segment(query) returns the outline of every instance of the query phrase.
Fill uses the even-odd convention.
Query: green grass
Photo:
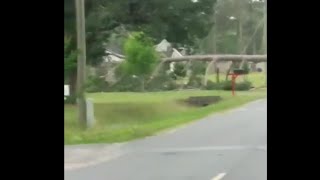
[[[240,82],[246,79],[247,80],[251,82],[254,87],[258,88],[265,87],[266,77],[266,76],[265,72],[257,73],[259,72],[253,72],[255,73],[250,73],[246,75],[239,76],[236,81],[239,82]],[[212,82],[216,82],[216,75],[214,74],[210,75],[209,75],[208,79],[214,81]],[[225,74],[220,74],[220,81],[224,81],[225,79]]]
[[[65,105],[65,144],[107,143],[117,142],[121,142],[152,135],[162,130],[170,128],[205,117],[211,113],[226,110],[246,103],[253,100],[265,97],[266,93],[265,90],[243,92],[237,92],[237,96],[232,97],[231,92],[225,91],[209,91],[192,90],[188,91],[157,92],[147,93],[99,93],[87,94],[88,97],[93,99],[94,103],[96,124],[92,129],[86,130],[81,130],[77,124],[76,115],[76,106]],[[199,108],[187,106],[180,103],[176,100],[198,95],[221,95],[224,100],[215,105]]]

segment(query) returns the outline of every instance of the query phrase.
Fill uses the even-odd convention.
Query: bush
[[[175,90],[179,88],[179,85],[174,81],[169,81],[169,82],[165,84],[164,89],[165,90]]]
[[[87,80],[86,91],[89,92],[103,92],[107,90],[108,86],[108,82],[107,82],[102,78],[95,76],[89,76]]]
[[[250,68],[248,62],[245,62],[242,67],[242,68],[247,75],[250,71]]]
[[[146,89],[149,91],[153,91],[168,90],[173,90],[178,88],[178,86],[174,80],[176,78],[171,74],[173,73],[167,74],[164,73],[155,77],[146,85]]]
[[[200,78],[202,77],[192,75],[189,80],[187,84],[187,87],[190,88],[201,88],[202,86],[203,78]]]
[[[66,98],[66,100],[64,100],[64,104],[76,104],[76,96],[65,96]]]
[[[208,80],[207,83],[206,87],[205,88],[205,89],[210,90],[222,90],[223,88],[223,83],[216,83],[210,80]]]
[[[235,90],[239,91],[243,91],[250,90],[251,86],[252,83],[248,81],[242,81],[244,82],[236,83],[235,88]],[[223,88],[221,89],[226,90],[232,90],[232,82],[230,81],[224,81],[223,84]]]
[[[113,85],[108,88],[107,91],[118,92],[136,92],[141,91],[141,80],[140,82],[139,78],[131,76],[126,76],[124,77]]]
[[[174,74],[179,77],[185,77],[186,75],[186,69],[185,67],[186,65],[182,63],[175,63],[174,70]]]
[[[148,91],[156,91],[173,90],[178,88],[178,86],[169,74],[164,74],[155,77],[147,83],[145,85],[145,90]],[[123,78],[115,84],[109,87],[107,91],[118,92],[140,92],[141,90],[141,80],[137,77],[128,76],[124,78]]]
[[[208,90],[228,90],[228,91],[232,90],[232,82],[230,81],[224,81],[220,83],[215,83],[209,80],[207,83],[207,86],[205,88]],[[243,91],[250,90],[252,83],[248,81],[242,81],[244,82],[236,83],[235,89],[238,91]]]

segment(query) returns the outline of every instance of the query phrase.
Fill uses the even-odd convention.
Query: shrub
[[[207,83],[206,87],[205,88],[205,89],[210,90],[222,90],[223,88],[223,83],[216,83],[210,80],[208,80]]]
[[[178,88],[178,86],[174,80],[175,78],[173,74],[172,73],[166,74],[167,73],[163,73],[155,77],[146,85],[146,89],[149,91],[153,91],[168,90],[173,90],[177,88]]]
[[[250,71],[250,68],[248,62],[244,62],[244,65],[243,63],[242,68],[247,75]]]
[[[64,104],[76,104],[76,96],[65,96],[66,98],[66,100],[64,100]]]
[[[244,82],[236,83],[235,88],[235,90],[239,91],[243,91],[250,90],[251,86],[252,83],[248,81],[242,81]],[[224,81],[223,84],[223,88],[221,89],[226,90],[232,90],[232,82],[230,81]]]
[[[108,86],[108,82],[107,82],[102,78],[95,76],[89,76],[87,80],[86,89],[87,92],[103,92],[107,90]]]
[[[205,88],[208,90],[232,90],[232,82],[230,81],[224,81],[220,83],[215,83],[209,80],[207,83],[207,86]],[[236,83],[235,88],[238,91],[243,91],[250,90],[251,86],[252,83],[248,81],[242,81],[244,82]]]
[[[134,76],[128,76],[130,75],[123,77],[122,76],[121,80],[120,80],[113,85],[108,87],[107,91],[118,92],[136,92],[141,91],[141,84],[140,79]]]
[[[189,80],[187,84],[187,87],[190,88],[201,88],[203,80],[203,78],[201,77],[192,75]]]
[[[185,77],[186,75],[186,69],[185,67],[186,65],[182,63],[175,63],[174,70],[174,74],[179,77]]]

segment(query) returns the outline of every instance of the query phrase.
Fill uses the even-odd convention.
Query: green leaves
[[[123,71],[128,74],[140,76],[143,75],[143,76],[149,74],[154,68],[157,62],[158,58],[157,52],[154,50],[152,42],[150,38],[148,37],[143,33],[139,32],[136,32],[131,34],[125,43],[124,48],[126,59],[122,66]]]
[[[64,39],[64,76],[65,78],[69,76],[75,71],[77,64],[77,52],[71,48],[71,38],[66,36]]]
[[[260,45],[261,43],[263,26],[260,26],[263,15],[264,3],[255,1],[254,3],[250,0],[219,0],[215,6],[215,12],[214,16],[215,20],[214,29],[213,28],[203,40],[204,41],[199,42],[201,49],[203,53],[213,53],[213,42],[217,42],[217,53],[244,53],[253,54],[257,52],[261,49]]]

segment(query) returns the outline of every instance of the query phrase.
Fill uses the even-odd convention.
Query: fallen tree
[[[194,60],[201,61],[218,61],[216,62],[223,61],[231,61],[238,62],[247,61],[259,63],[260,62],[266,62],[267,60],[267,55],[230,55],[225,54],[221,55],[195,55],[178,57],[170,58],[162,58],[162,60],[166,63],[177,62]]]
[[[222,54],[220,55],[192,55],[179,57],[167,58],[162,58],[161,60],[166,63],[174,62],[178,62],[194,60],[201,61],[212,61],[214,60],[218,62],[221,61],[228,61],[241,62],[245,60],[251,62],[255,62],[257,63],[262,62],[266,62],[267,60],[267,55],[242,55],[226,54]],[[108,56],[110,54],[120,58],[125,59],[125,56],[123,55],[118,54],[111,51],[109,51],[107,52]]]

